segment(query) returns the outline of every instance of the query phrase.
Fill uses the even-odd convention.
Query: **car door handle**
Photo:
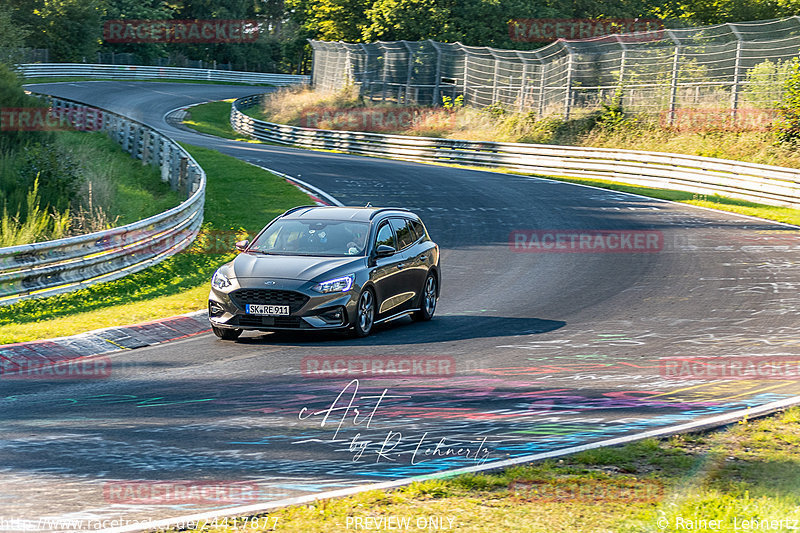
[[[402,269],[405,268],[406,265],[402,263],[396,265],[398,269]]]

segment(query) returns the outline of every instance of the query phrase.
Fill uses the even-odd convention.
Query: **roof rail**
[[[377,215],[382,212],[387,211],[401,211],[409,213],[411,213],[412,212],[408,209],[404,208],[398,208],[394,207],[396,208],[378,208],[373,211],[370,215],[369,219],[371,220]]]
[[[320,206],[312,205],[305,205],[303,206],[298,206],[291,208],[283,213],[281,216],[284,216],[299,210],[302,209],[318,207]]]

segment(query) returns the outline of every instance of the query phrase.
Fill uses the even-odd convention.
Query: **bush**
[[[17,75],[6,64],[0,63],[0,100],[3,108],[47,107],[42,101],[26,94]],[[52,134],[45,132],[8,131],[4,130],[0,136],[0,152],[14,150],[30,142],[45,142],[52,139]]]
[[[782,102],[778,107],[778,118],[773,124],[773,129],[779,142],[794,145],[800,140],[800,62],[796,57],[791,64],[789,76],[785,84],[785,91]]]

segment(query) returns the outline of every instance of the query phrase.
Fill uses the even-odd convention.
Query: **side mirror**
[[[245,250],[250,243],[249,240],[243,240],[235,243],[235,247],[237,251],[242,252]]]
[[[392,246],[384,245],[379,245],[376,250],[375,254],[377,258],[388,257],[394,255],[396,251]]]

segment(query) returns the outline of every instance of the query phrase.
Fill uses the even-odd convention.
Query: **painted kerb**
[[[155,264],[189,246],[199,231],[203,218],[204,197],[206,180],[205,172],[189,154],[174,141],[144,124],[109,111],[88,106],[79,102],[43,95],[49,100],[51,107],[72,116],[78,116],[88,120],[102,119],[99,124],[81,125],[104,131],[134,157],[145,163],[160,168],[162,180],[169,183],[174,190],[184,191],[187,198],[183,203],[167,211],[127,225],[85,235],[38,243],[0,248],[0,305],[8,305],[24,299],[49,296],[67,292],[101,282],[113,280]]]
[[[303,128],[260,121],[244,114],[240,110],[259,104],[263,95],[252,95],[234,100],[231,112],[231,125],[237,132],[265,141],[316,149],[335,150],[355,154],[389,157],[397,159],[494,167],[542,175],[601,179],[639,185],[682,190],[702,194],[716,194],[771,205],[800,207],[800,170],[721,159],[667,153],[565,146],[473,141]]]

